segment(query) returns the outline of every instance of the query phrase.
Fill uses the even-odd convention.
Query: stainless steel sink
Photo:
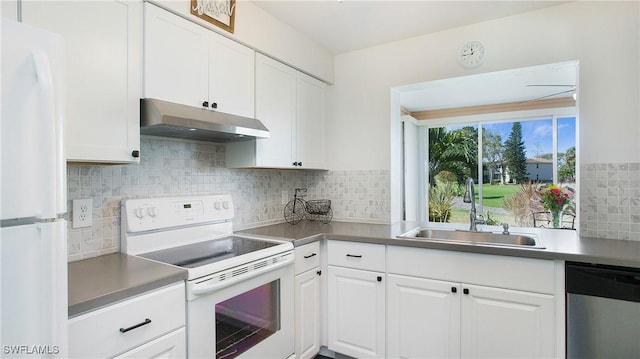
[[[532,237],[518,234],[507,234],[488,232],[460,230],[445,230],[426,228],[418,228],[397,237],[406,239],[423,240],[443,241],[494,246],[507,246],[531,248],[542,249],[544,248],[539,241]]]

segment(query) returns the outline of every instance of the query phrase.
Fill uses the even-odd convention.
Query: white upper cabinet
[[[213,32],[203,27],[149,3],[144,3],[145,36],[144,41],[144,98],[154,98],[196,107],[205,107],[236,115],[250,117],[254,117],[254,68],[255,54],[253,50]]]
[[[198,107],[208,100],[208,36],[210,32],[204,28],[166,11],[149,3],[144,3],[144,10],[144,98],[155,98],[191,106]]]
[[[324,100],[325,84],[290,67],[261,54],[256,54],[255,93],[255,116],[269,129],[270,138],[247,142],[227,144],[227,167],[259,167],[309,169],[321,169],[325,168],[324,157]]]
[[[311,77],[301,73],[297,73],[297,80],[296,137],[296,157],[300,167],[307,168],[322,168],[325,166],[324,131],[324,96],[325,84]]]
[[[294,153],[296,106],[296,70],[263,55],[259,54],[256,57],[256,118],[262,122],[270,131],[270,138],[256,140],[255,147],[256,156],[254,165],[264,167],[291,167],[294,160]]]
[[[255,52],[251,49],[225,37],[212,33],[209,39],[209,102],[211,106],[222,112],[253,118],[255,114],[254,109],[255,92],[254,88],[255,76]]]
[[[130,163],[139,161],[139,129],[142,32],[142,3],[137,1],[25,1],[21,2],[23,22],[60,34],[64,38],[66,58],[66,95],[65,136],[67,161],[83,162]]]

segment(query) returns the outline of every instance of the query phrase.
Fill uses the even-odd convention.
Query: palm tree
[[[471,176],[475,177],[477,173],[477,129],[471,126],[467,126],[457,130],[449,131],[442,127],[429,129],[429,173],[430,183],[434,183],[433,180],[438,173],[445,170],[454,173],[458,179],[459,184],[463,182],[466,176]]]

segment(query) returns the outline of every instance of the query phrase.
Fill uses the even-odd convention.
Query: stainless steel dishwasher
[[[590,264],[566,262],[567,319],[567,358],[640,358],[640,269]]]

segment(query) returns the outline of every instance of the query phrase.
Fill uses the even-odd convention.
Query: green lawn
[[[451,212],[451,216],[450,223],[469,223],[469,210],[463,210],[453,209]],[[495,214],[490,212],[490,218],[498,224],[503,223],[508,223],[512,225],[515,223],[514,217],[509,214]],[[482,213],[486,220],[486,211]]]
[[[494,207],[503,208],[503,199],[512,196],[521,186],[513,184],[507,185],[495,185],[483,184],[483,205],[486,207]],[[476,185],[474,189],[475,191],[476,199],[478,199],[478,185]]]
[[[521,187],[518,185],[495,185],[483,184],[483,206],[485,209],[482,214],[486,220],[487,207],[503,208],[503,199],[511,196]],[[469,223],[469,211],[465,210],[453,209],[451,215],[450,223]],[[498,224],[504,222],[513,224],[515,219],[509,214],[499,214],[490,212],[489,214],[492,220],[495,220]],[[475,189],[476,203],[479,203],[478,196],[478,185],[475,185]]]

